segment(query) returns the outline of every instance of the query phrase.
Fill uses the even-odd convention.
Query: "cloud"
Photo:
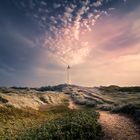
[[[44,1],[41,1],[40,3],[45,6],[48,4]]]
[[[95,7],[98,7],[102,5],[102,0],[99,0],[93,3],[94,8]]]
[[[113,31],[111,36],[108,38],[106,35],[106,40],[107,41],[103,42],[104,46],[104,49],[109,51],[121,50],[126,50],[126,52],[130,49],[134,49],[137,44],[140,44],[140,26],[140,21],[138,16],[137,13],[139,13],[140,10],[139,9],[135,11],[132,11],[134,12],[128,14],[121,18],[121,20],[115,19],[110,22],[111,24],[109,28],[115,26],[116,30],[116,32],[113,28],[112,32]]]
[[[54,3],[53,6],[56,10],[58,8],[61,7],[61,4],[58,4]]]
[[[38,10],[36,10],[33,6],[33,10],[30,6],[29,9],[26,2],[23,4],[27,6],[27,8],[25,8],[29,15],[33,18],[38,21],[39,25],[45,32],[43,36],[42,35],[42,40],[45,40],[39,45],[44,47],[50,54],[51,58],[53,55],[65,63],[69,63],[73,64],[82,63],[89,52],[90,48],[90,43],[86,43],[90,41],[82,38],[94,29],[91,27],[93,27],[98,19],[102,15],[103,11],[99,9],[97,10],[94,8],[101,6],[103,1],[101,0],[94,2],[92,2],[88,0],[85,1],[75,2],[73,2],[73,1],[66,4],[62,4],[61,2],[49,3],[48,2],[49,6],[48,8],[47,5],[45,1],[40,1],[41,5],[38,5]],[[36,5],[37,5],[36,1],[32,1],[32,5]],[[58,9],[60,6],[62,10],[58,11]],[[97,11],[95,12],[93,14],[93,11]],[[54,8],[54,10],[51,9]],[[47,13],[46,11],[47,8]]]
[[[86,40],[81,41],[81,35],[84,36],[85,32],[90,31],[91,31],[91,26],[95,26],[94,25],[96,21],[100,16],[99,14],[97,15],[91,14],[93,13],[88,14],[87,18],[83,18],[83,14],[84,14],[87,12],[88,2],[84,2],[81,8],[78,9],[78,11],[75,11],[77,6],[73,4],[68,5],[65,9],[64,14],[63,16],[59,15],[57,17],[53,16],[50,17],[51,21],[58,23],[60,18],[62,22],[63,23],[60,29],[54,25],[50,25],[49,29],[52,33],[55,36],[51,36],[51,35],[47,33],[44,37],[44,45],[43,43],[44,48],[51,53],[50,55],[52,58],[54,54],[56,58],[57,56],[62,62],[66,63],[75,64],[83,62],[83,61],[87,54],[88,55],[90,49],[88,45],[88,41]],[[74,18],[73,13],[74,11],[76,15]]]

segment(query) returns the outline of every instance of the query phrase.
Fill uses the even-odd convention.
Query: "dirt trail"
[[[73,100],[71,99],[69,99],[69,103],[68,108],[71,109],[77,109],[77,107]]]
[[[131,119],[130,119],[125,116],[120,115],[116,114],[112,114],[108,112],[100,111],[99,110],[100,116],[99,123],[100,123],[102,127],[105,134],[104,140],[140,140],[140,134],[137,126],[133,123]]]

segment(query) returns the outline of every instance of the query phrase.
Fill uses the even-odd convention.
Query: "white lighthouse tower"
[[[69,65],[68,64],[67,71],[67,83],[69,86],[70,82],[70,69],[71,69]]]

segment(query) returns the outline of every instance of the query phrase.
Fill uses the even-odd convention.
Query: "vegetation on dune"
[[[109,99],[113,102],[111,104],[111,102],[109,103],[105,102],[101,105],[98,106],[99,109],[106,110],[118,113],[123,113],[128,114],[134,116],[135,116],[135,112],[139,112],[137,111],[140,110],[140,87],[123,87],[115,86],[103,87],[104,86],[97,88],[99,89],[101,98],[103,98],[103,100]]]
[[[19,109],[12,107],[1,107],[0,110],[0,126],[1,124],[0,133],[0,139],[7,140],[23,139],[24,140],[44,139],[51,140],[55,139],[58,140],[66,140],[64,139],[73,140],[77,139],[81,140],[92,139],[98,140],[101,139],[102,135],[101,128],[97,121],[99,116],[99,114],[93,111],[79,110],[72,110],[68,109],[66,105],[62,105],[58,106],[50,106],[45,110],[47,111],[36,111],[32,109],[29,108]]]
[[[4,98],[1,96],[0,97],[0,102],[3,103],[8,103],[8,100]]]
[[[48,103],[48,102],[45,98],[41,96],[41,97],[38,98],[44,103]]]
[[[21,109],[15,108],[11,106],[12,107],[1,107],[0,110],[0,139],[5,140],[11,140],[20,139],[19,136],[20,135],[24,133],[27,129],[39,127],[45,122],[50,121],[50,120],[58,118],[62,116],[64,112],[61,111],[59,112],[56,111],[59,107],[55,107],[51,108],[51,107],[46,111],[40,112],[42,111],[37,111],[33,109],[29,108],[25,108]],[[63,106],[62,106],[59,108],[63,108],[63,110],[65,110]]]
[[[63,90],[63,88],[67,87],[67,84],[60,84],[62,85],[50,86],[44,86],[37,89],[37,91],[55,91],[62,92]]]
[[[138,121],[139,124],[140,122],[140,104],[124,104],[126,105],[121,105],[116,107],[113,109],[112,110],[113,113],[122,113],[130,115],[137,121]]]
[[[23,110],[12,107],[1,107],[0,110],[0,139],[5,140],[5,139],[9,140],[16,139],[18,134],[21,133],[22,133],[23,130],[29,127],[32,127],[37,125],[39,121],[40,123],[41,121],[41,120],[45,119],[45,116],[42,114],[34,110],[30,109],[23,109]]]
[[[130,114],[134,114],[136,112],[134,111],[140,108],[140,104],[135,105],[137,104],[124,104],[126,105],[122,105],[117,107],[112,110],[113,112],[117,112]]]
[[[131,92],[135,93],[136,92],[140,92],[140,87],[139,86],[129,87],[121,87],[113,85],[107,87],[103,86],[99,87],[99,89],[107,92],[130,92],[131,94]]]
[[[63,92],[68,93],[66,92],[71,93],[73,90],[73,88],[79,88],[79,87],[75,85],[61,84],[60,85],[52,86],[43,86],[39,88],[36,88],[35,90],[43,92],[44,91],[52,91]]]
[[[103,137],[102,136],[101,128],[97,121],[99,116],[99,114],[93,111],[77,110],[79,111],[69,111],[62,116],[62,117],[55,120],[50,121],[44,124],[40,127],[35,129],[28,130],[26,133],[21,139],[32,140],[38,139],[57,140],[88,140],[90,139],[99,140]]]
[[[119,90],[119,91],[124,92],[134,92],[132,93],[136,92],[140,92],[140,87],[136,86],[138,87],[121,87]]]

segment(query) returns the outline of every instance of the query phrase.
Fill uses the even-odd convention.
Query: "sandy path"
[[[69,99],[69,103],[68,108],[71,109],[77,109],[77,107],[73,100],[71,99]]]
[[[108,112],[100,111],[99,110],[100,115],[99,122],[101,125],[105,134],[105,135],[104,139],[107,140],[140,140],[140,134],[138,129],[134,123],[128,118],[125,116],[120,115],[116,114],[112,114]]]

